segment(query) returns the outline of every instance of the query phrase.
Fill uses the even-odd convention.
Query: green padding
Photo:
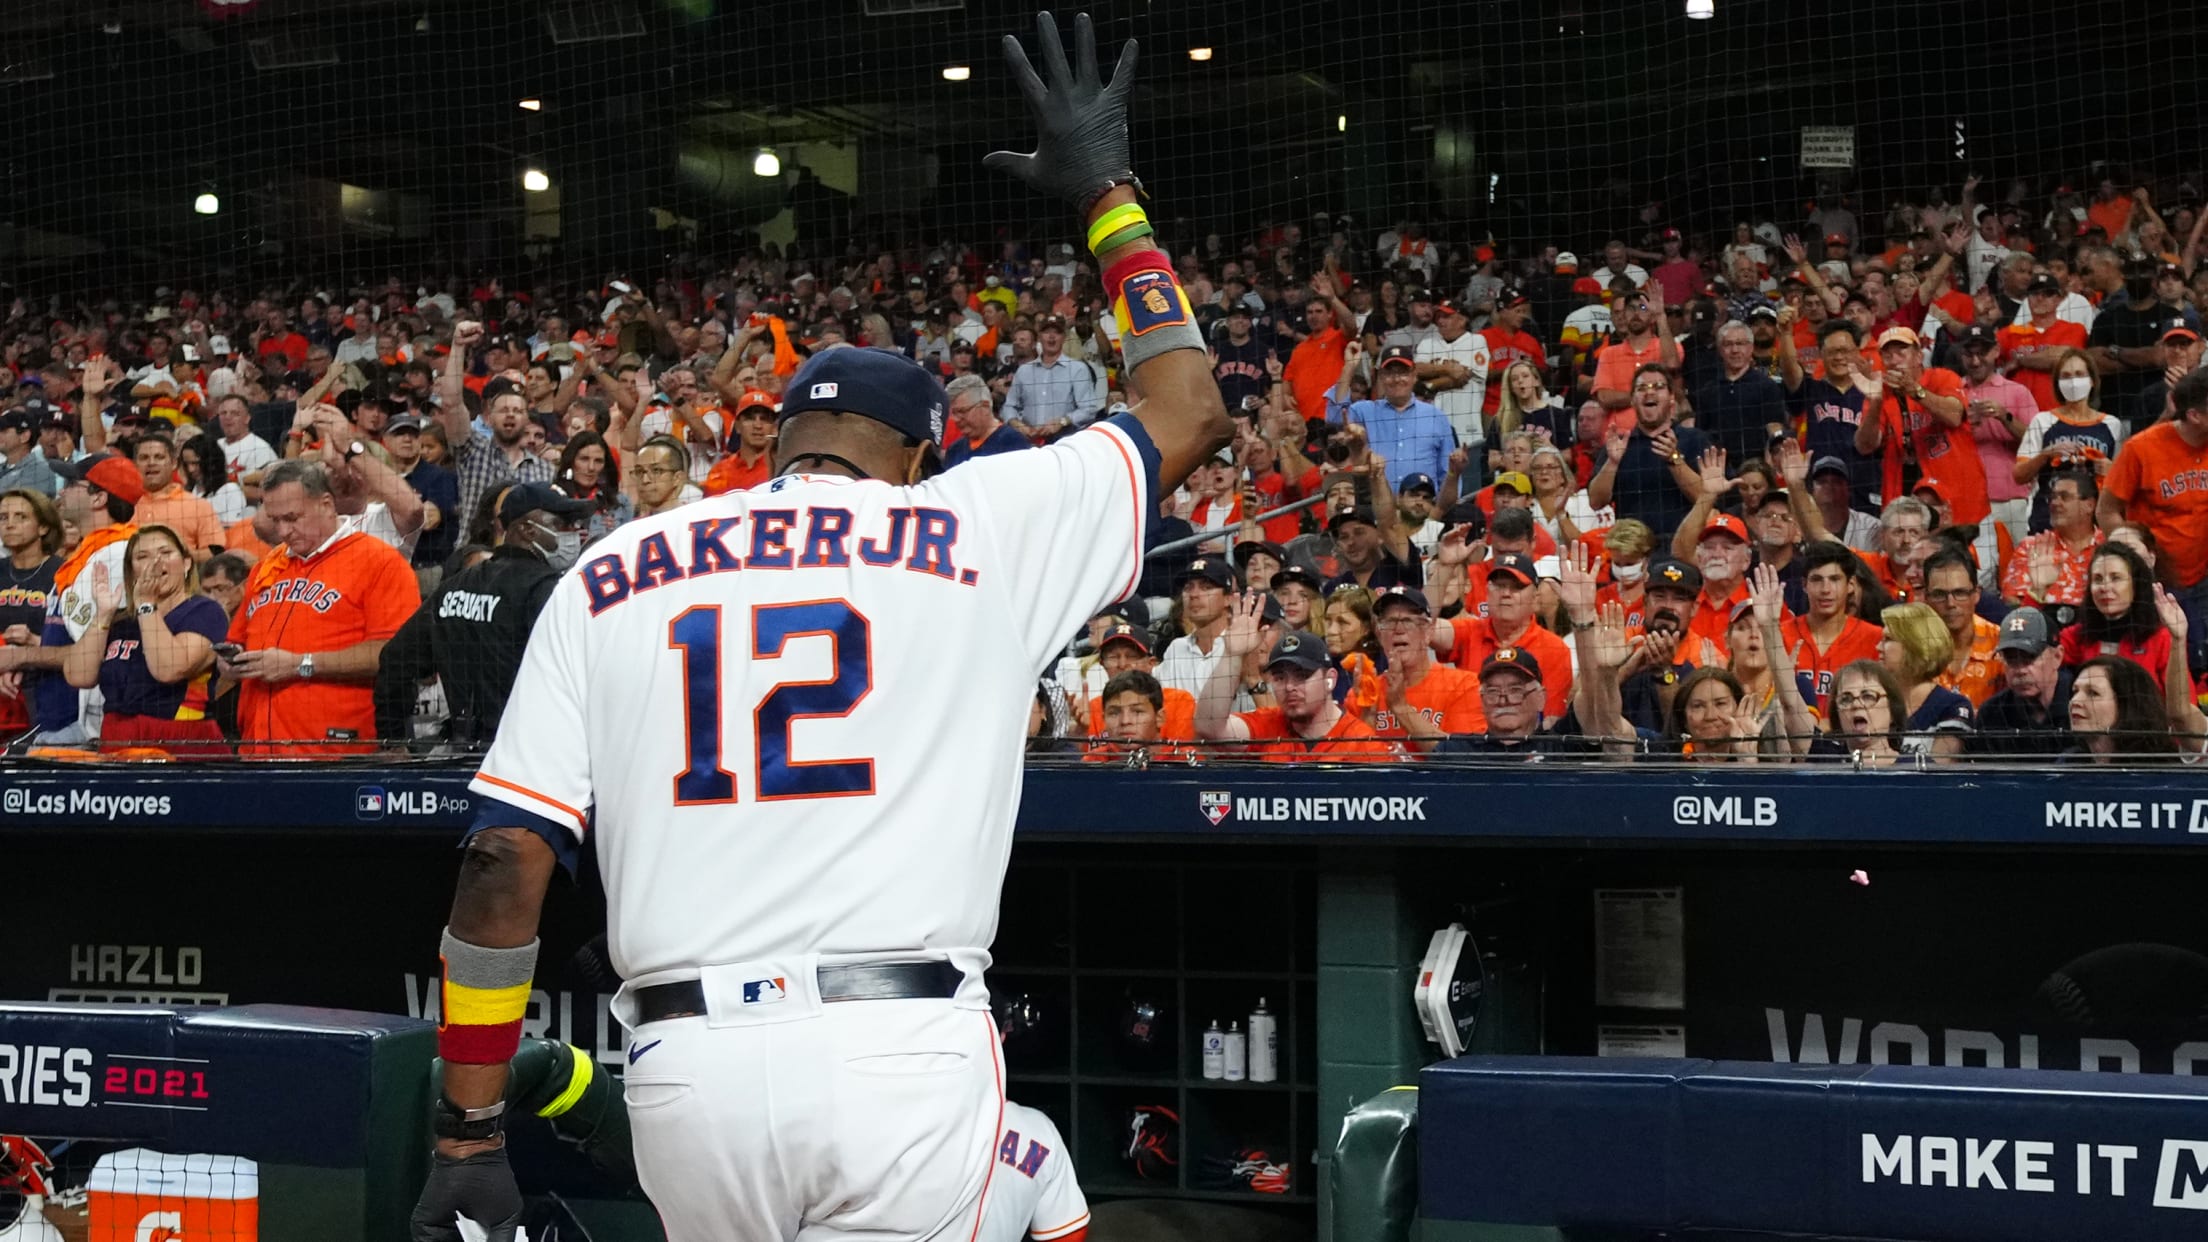
[[[369,1133],[365,1142],[367,1163],[363,1172],[368,1222],[366,1238],[405,1237],[407,1222],[427,1172],[430,1066],[436,1055],[436,1031],[426,1024],[412,1031],[387,1033],[375,1040],[371,1062]],[[264,1231],[271,1238],[295,1236]]]
[[[1416,1128],[1419,1095],[1414,1087],[1399,1087],[1383,1092],[1352,1108],[1345,1117],[1329,1170],[1331,1242],[1409,1242],[1418,1204]]]

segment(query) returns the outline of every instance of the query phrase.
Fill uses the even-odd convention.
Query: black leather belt
[[[904,999],[952,999],[965,979],[963,970],[946,960],[918,963],[830,965],[816,968],[818,994],[823,1003]],[[706,1014],[707,1008],[702,982],[693,980],[641,987],[634,993],[639,1024]]]

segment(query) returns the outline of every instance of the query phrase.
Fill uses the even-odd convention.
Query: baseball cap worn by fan
[[[1998,337],[1995,330],[1984,325],[1970,324],[1965,327],[1957,337],[1958,346],[1967,353],[1994,349],[1998,344]]]
[[[2059,281],[2052,274],[2042,273],[2032,278],[2026,288],[2026,296],[2041,295],[2061,296],[2064,291]]]
[[[1491,584],[1498,576],[1514,579],[1524,586],[1535,586],[1539,580],[1539,573],[1535,561],[1524,553],[1499,553],[1489,562],[1488,577]]]
[[[1837,456],[1827,455],[1816,458],[1812,466],[1809,477],[1813,480],[1818,476],[1830,473],[1838,474],[1844,479],[1852,478],[1849,465]]]
[[[2034,607],[2016,608],[2003,618],[1995,648],[1997,654],[2013,652],[2025,658],[2034,658],[2056,644],[2046,615]]]
[[[1649,592],[1664,591],[1678,592],[1691,596],[1699,595],[1703,587],[1703,576],[1697,567],[1675,559],[1665,558],[1650,565],[1645,590]]]
[[[2202,338],[2183,317],[2173,317],[2162,324],[2158,340],[2164,342],[2172,340],[2194,341]]]
[[[1577,273],[1579,266],[1579,260],[1575,253],[1569,252],[1560,252],[1554,261],[1553,268],[1558,273]]]
[[[143,479],[132,463],[113,453],[103,453],[74,462],[52,461],[48,463],[54,473],[68,483],[80,482],[135,505],[144,495]]]
[[[1698,544],[1715,535],[1721,534],[1729,535],[1744,544],[1748,542],[1748,532],[1745,524],[1740,517],[1724,513],[1715,513],[1710,516],[1704,528],[1697,537]]]
[[[1541,680],[1541,672],[1539,664],[1532,652],[1520,647],[1501,647],[1486,657],[1478,671],[1478,678],[1483,683],[1499,672],[1508,671],[1521,675],[1536,683]]]
[[[1497,474],[1493,486],[1498,489],[1508,488],[1522,495],[1531,496],[1534,490],[1529,478],[1525,473],[1518,471],[1504,471]]]
[[[1915,347],[1921,344],[1920,338],[1914,331],[1906,327],[1893,326],[1878,335],[1877,346],[1880,350],[1896,345]]]
[[[31,414],[20,408],[15,408],[0,414],[0,431],[13,431],[32,433],[36,428],[36,422]]]
[[[1435,482],[1431,475],[1423,472],[1415,472],[1405,476],[1397,488],[1398,493],[1405,495],[1421,490],[1429,495],[1438,495],[1438,490]]]
[[[1236,573],[1226,558],[1208,554],[1191,562],[1178,578],[1177,587],[1195,579],[1204,580],[1231,591],[1236,587]]]
[[[1327,527],[1329,534],[1335,533],[1343,526],[1350,523],[1357,523],[1377,527],[1378,523],[1375,511],[1368,505],[1357,505],[1350,508],[1336,512],[1330,519]]]
[[[533,483],[524,483],[511,487],[500,500],[497,513],[499,522],[503,525],[512,523],[530,512],[543,511],[562,518],[573,519],[589,515],[596,507],[593,502],[569,497],[548,485]]]
[[[1113,642],[1124,642],[1132,645],[1142,654],[1146,656],[1152,654],[1149,636],[1141,629],[1130,623],[1122,621],[1110,627],[1097,644],[1097,651],[1100,653]]]
[[[1265,667],[1268,671],[1284,664],[1300,669],[1308,673],[1328,668],[1330,662],[1324,640],[1311,633],[1299,630],[1289,632],[1276,641],[1268,655]]]
[[[1412,608],[1422,615],[1431,616],[1433,611],[1422,591],[1415,587],[1399,584],[1385,588],[1379,593],[1374,602],[1374,609],[1376,613],[1396,604],[1401,604]]]
[[[1394,367],[1416,368],[1416,353],[1412,347],[1402,345],[1390,346],[1383,351],[1380,364],[1382,370]]]
[[[818,411],[854,414],[888,426],[933,452],[943,435],[945,412],[944,389],[921,365],[904,355],[877,348],[847,348],[824,351],[808,359],[787,383],[780,417],[783,424],[798,415]]]

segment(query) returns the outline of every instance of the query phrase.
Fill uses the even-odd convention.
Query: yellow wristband
[[[1096,255],[1101,256],[1122,246],[1154,235],[1154,229],[1145,221],[1141,221],[1116,231],[1104,239],[1093,251]]]
[[[1113,234],[1134,223],[1147,223],[1147,216],[1138,204],[1128,203],[1108,210],[1089,226],[1087,233],[1088,244],[1093,254]]]

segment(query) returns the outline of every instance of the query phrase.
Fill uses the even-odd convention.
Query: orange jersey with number
[[[300,654],[335,652],[372,640],[389,640],[420,606],[418,581],[401,554],[370,534],[347,531],[304,558],[281,548],[259,562],[246,587],[244,605],[232,620],[229,638],[250,651],[276,648]],[[372,678],[338,681],[317,677],[271,683],[256,679],[241,681],[238,713],[242,754],[357,754],[375,734]]]

